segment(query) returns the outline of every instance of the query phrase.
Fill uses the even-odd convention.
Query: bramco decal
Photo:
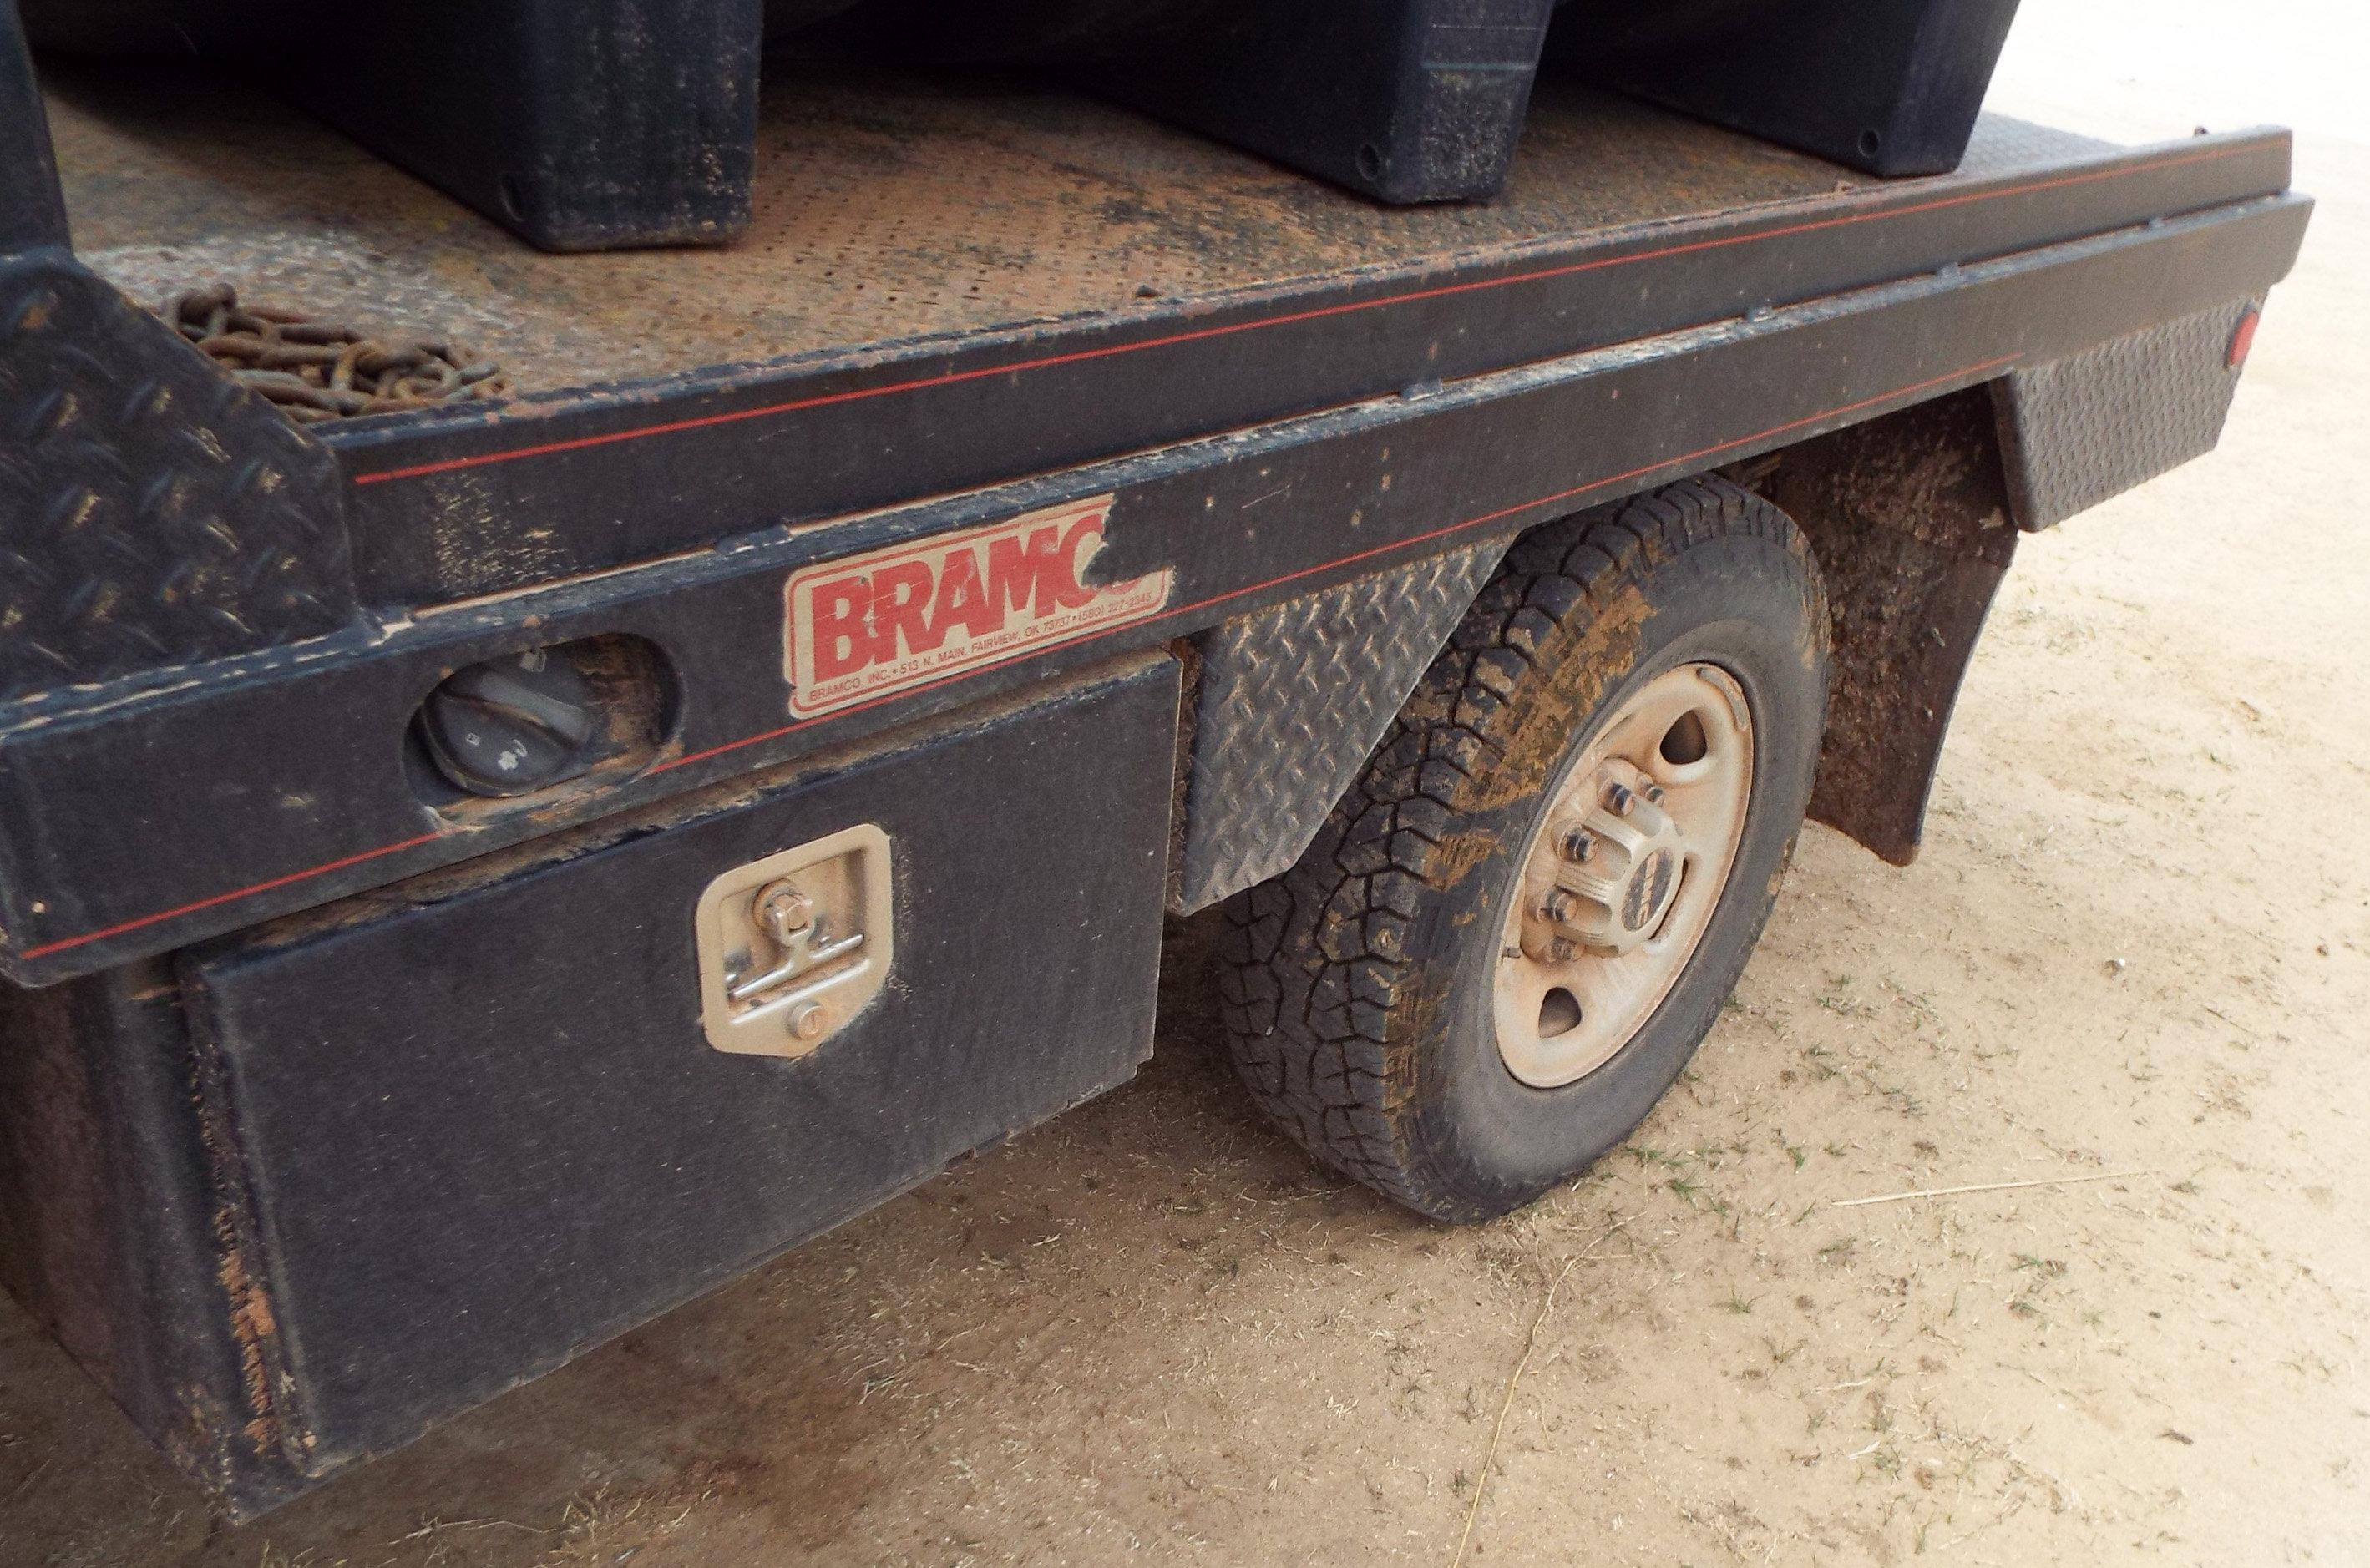
[[[1106,496],[1025,515],[996,524],[800,569],[787,581],[786,659],[792,714],[811,716],[1076,639],[1084,635],[1154,616],[1169,602],[1173,573],[1167,568],[1122,583],[1088,585],[1087,568],[1102,544],[1112,498]]]

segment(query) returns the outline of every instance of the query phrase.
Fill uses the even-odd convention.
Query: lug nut
[[[1665,792],[1661,785],[1649,783],[1643,792],[1647,800],[1651,803],[1658,806],[1662,804],[1665,796]]]
[[[1543,956],[1546,962],[1560,964],[1572,962],[1579,956],[1580,951],[1578,944],[1570,939],[1559,936],[1548,939],[1544,947]]]
[[[1584,863],[1594,854],[1596,847],[1596,837],[1584,828],[1574,826],[1564,834],[1560,843],[1560,850],[1566,859],[1575,863]]]
[[[1543,919],[1552,923],[1561,923],[1570,920],[1577,911],[1577,899],[1569,891],[1558,889],[1548,893],[1540,902],[1539,911]]]
[[[808,1002],[799,1007],[791,1013],[788,1023],[790,1032],[797,1038],[809,1041],[820,1038],[829,1025],[828,1013],[820,1002]]]
[[[1606,791],[1605,801],[1607,806],[1615,814],[1626,818],[1633,813],[1637,796],[1627,785],[1616,782],[1611,784]]]

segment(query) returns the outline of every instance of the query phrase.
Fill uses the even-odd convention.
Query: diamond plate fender
[[[1201,909],[1287,869],[1303,852],[1512,542],[1510,535],[1357,579],[1224,623],[1198,638],[1200,670],[1178,874],[1168,898],[1175,913]]]
[[[1996,383],[2011,502],[2018,524],[2029,532],[2047,528],[2210,450],[2216,444],[2239,373],[2228,361],[2233,332],[2255,301],[2240,300],[2116,339],[2087,351],[2016,371]]]
[[[326,450],[63,250],[44,248],[0,258],[0,702],[155,668],[245,652],[327,633],[351,619],[355,607],[339,475]]]

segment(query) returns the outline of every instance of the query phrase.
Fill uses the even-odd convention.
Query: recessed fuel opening
[[[477,801],[541,799],[547,792],[590,779],[604,780],[637,771],[654,757],[673,727],[674,684],[669,664],[657,646],[639,636],[611,634],[517,650],[454,669],[423,700],[408,729],[407,754],[415,789],[429,805],[448,811]]]

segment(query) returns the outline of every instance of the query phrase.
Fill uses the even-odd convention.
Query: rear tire
[[[1765,925],[1805,813],[1824,725],[1828,668],[1825,596],[1805,540],[1777,507],[1723,480],[1702,478],[1536,529],[1515,544],[1297,865],[1230,900],[1224,1013],[1236,1063],[1260,1105],[1321,1162],[1431,1217],[1466,1222],[1506,1213],[1588,1165],[1642,1121],[1707,1034]],[[1614,718],[1625,725],[1691,666],[1734,704],[1750,788],[1715,858],[1717,895],[1688,919],[1687,940],[1632,1012],[1644,1016],[1624,1038],[1575,1062],[1569,1082],[1501,1043],[1505,975],[1549,933],[1575,936],[1540,960],[1586,965],[1634,951],[1602,901],[1587,906],[1595,923],[1539,898],[1542,843],[1569,841],[1574,802],[1598,776]],[[1679,895],[1638,874],[1631,923],[1674,924]],[[1629,747],[1644,762],[1621,775],[1661,802],[1654,756]],[[1539,908],[1563,910],[1575,924],[1538,925]]]

